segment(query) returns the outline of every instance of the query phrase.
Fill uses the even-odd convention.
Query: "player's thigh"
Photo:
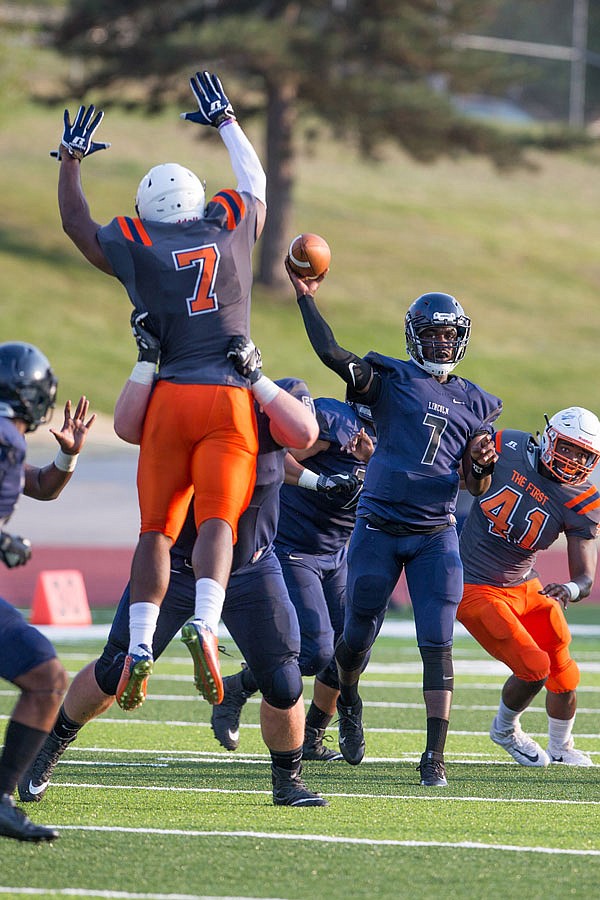
[[[343,630],[346,601],[347,579],[348,572],[347,561],[347,550],[344,548],[332,557],[332,564],[330,568],[325,574],[323,581],[323,586],[329,617],[336,640]]]
[[[462,595],[463,571],[459,552],[456,528],[450,527],[442,531],[433,534],[401,539],[401,546],[405,543],[410,554],[405,566],[406,577],[414,614],[418,646],[448,646],[452,644],[456,611]],[[410,546],[416,544],[418,549],[412,551]]]
[[[37,629],[27,623],[22,614],[4,599],[0,597],[0,677],[15,684],[16,679],[42,664],[57,657],[56,651],[49,640]]]
[[[532,579],[526,583],[527,593],[527,610],[522,622],[538,645],[549,653],[554,653],[570,644],[571,636],[563,610],[559,602],[538,592],[543,588],[541,582],[537,579]]]
[[[290,554],[282,553],[278,555],[280,562],[289,597],[296,611],[303,641],[306,636],[318,634],[324,631],[331,632],[328,611],[323,589],[319,557],[303,554],[301,560],[290,559]]]
[[[300,633],[297,616],[289,597],[279,562],[274,555],[269,554],[253,566],[248,566],[232,575],[229,582],[222,614],[223,621],[245,660],[260,684],[262,677],[271,674],[288,660],[297,659],[300,651]]]
[[[402,565],[396,554],[397,537],[370,527],[364,518],[358,518],[348,548],[348,563],[346,621],[356,615],[365,618],[377,618],[385,608],[402,570]]]

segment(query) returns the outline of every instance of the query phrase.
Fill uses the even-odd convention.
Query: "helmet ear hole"
[[[142,179],[138,187],[135,202],[137,216],[144,221],[165,222],[179,222],[202,218],[204,214],[205,202],[205,191],[202,183],[193,172],[176,163],[168,163],[153,167]]]
[[[40,424],[49,421],[56,397],[57,380],[45,355],[36,346],[22,342],[0,343],[0,415],[22,420],[26,423],[28,432],[34,431]]]

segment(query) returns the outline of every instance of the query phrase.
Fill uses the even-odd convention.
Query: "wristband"
[[[54,466],[59,470],[65,472],[72,472],[76,467],[78,459],[78,454],[67,454],[61,449],[59,449],[53,462]]]
[[[487,465],[483,466],[477,463],[473,460],[471,460],[471,472],[473,476],[476,480],[482,480],[493,473],[494,469],[494,462],[490,463]]]
[[[156,365],[154,362],[144,361],[138,361],[134,366],[128,380],[145,385],[150,385],[153,383],[156,371]]]
[[[317,491],[317,487],[319,476],[311,470],[304,468],[298,479],[297,483],[299,487],[310,490]]]
[[[280,391],[279,386],[266,376],[262,375],[258,380],[251,385],[252,394],[257,401],[262,407],[273,401]]]
[[[570,602],[576,602],[580,597],[581,590],[578,584],[572,581],[568,581],[564,586],[570,594]]]

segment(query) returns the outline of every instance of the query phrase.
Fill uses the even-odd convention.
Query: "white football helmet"
[[[138,187],[135,203],[136,211],[140,219],[155,222],[174,223],[203,217],[205,205],[205,193],[204,186],[193,172],[175,162],[154,166],[142,179]]]
[[[540,459],[558,480],[564,483],[575,485],[583,484],[600,460],[600,422],[595,414],[582,407],[571,407],[558,412],[549,420],[541,438]],[[586,451],[586,457],[583,463],[571,459],[557,451],[557,443],[564,441]]]

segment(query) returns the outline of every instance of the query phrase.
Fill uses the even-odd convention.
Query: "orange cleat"
[[[118,704],[122,709],[130,711],[140,707],[146,698],[147,680],[153,670],[153,661],[152,656],[128,654],[125,659],[124,667],[116,691],[116,697]]]
[[[223,701],[224,691],[218,656],[218,639],[212,630],[200,619],[195,619],[185,624],[182,628],[181,640],[186,644],[194,662],[194,679],[197,690],[211,705],[218,705]]]

